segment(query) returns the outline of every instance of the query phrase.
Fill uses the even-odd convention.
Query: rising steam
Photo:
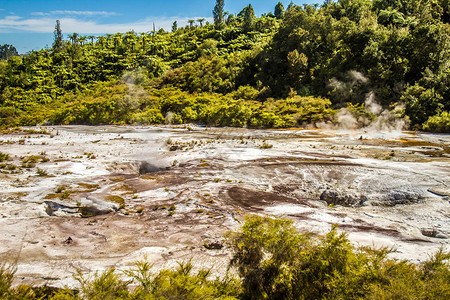
[[[366,93],[360,94],[359,99],[364,96],[364,108],[367,114],[375,117],[370,119],[367,115],[361,114],[357,114],[346,107],[339,110],[333,123],[326,123],[316,124],[317,127],[325,129],[335,129],[354,130],[363,128],[366,132],[371,131],[401,131],[406,129],[409,125],[408,121],[401,117],[401,112],[404,108],[399,104],[391,110],[385,109],[376,101],[376,95],[374,91],[370,91]],[[356,89],[361,93],[363,89],[361,87],[369,88],[369,80],[360,72],[352,70],[345,74],[345,80],[340,80],[332,78],[328,86],[331,91],[331,95],[339,101],[344,102],[348,102],[352,96],[355,97]]]

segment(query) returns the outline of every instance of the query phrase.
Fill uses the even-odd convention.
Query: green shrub
[[[447,299],[450,295],[450,272],[449,263],[450,253],[440,251],[430,260],[420,266],[404,261],[397,261],[388,259],[389,250],[368,248],[354,249],[344,233],[338,233],[336,225],[327,235],[314,238],[310,235],[302,235],[295,228],[291,220],[255,216],[247,218],[241,230],[228,234],[228,241],[233,251],[231,266],[236,267],[243,281],[244,298],[249,299]]]
[[[120,276],[115,272],[115,268],[113,267],[108,269],[101,273],[95,272],[95,274],[91,276],[84,276],[80,270],[77,271],[75,278],[80,284],[81,288],[81,292],[84,298],[88,299],[97,300],[102,300],[125,299],[129,298],[129,292],[127,288],[131,281],[126,281],[122,280]]]
[[[7,154],[0,152],[0,162],[7,161],[5,160],[10,160],[10,156]]]
[[[37,169],[36,171],[38,176],[44,177],[48,176],[48,175],[47,171],[43,170],[44,169],[37,168]]]
[[[212,281],[208,280],[210,274],[210,270],[201,270],[196,274],[192,274],[192,263],[190,262],[180,262],[176,270],[163,270],[153,279],[151,293],[154,299],[184,299],[188,300],[205,299],[237,299],[236,297],[239,291],[239,283],[229,277],[225,277],[225,279]]]
[[[3,299],[7,298],[11,292],[12,283],[14,278],[15,269],[14,269],[3,264],[1,265],[0,266],[0,298]]]
[[[164,117],[159,109],[151,108],[150,108],[141,112],[134,114],[132,119],[133,123],[144,124],[160,124],[164,123]]]
[[[428,131],[435,132],[450,133],[450,113],[446,111],[431,117],[423,124],[423,130]]]
[[[1,262],[0,267],[0,299],[37,299],[37,298],[31,286],[27,285],[20,285],[13,288],[14,275],[16,271],[15,267],[8,266]]]

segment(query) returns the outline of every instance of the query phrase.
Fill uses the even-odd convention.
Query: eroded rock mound
[[[89,197],[81,200],[81,201],[76,203],[59,201],[45,201],[46,206],[46,213],[50,216],[63,216],[86,217],[90,217],[100,215],[104,215],[118,210],[118,204],[100,200],[92,197]]]
[[[320,200],[326,201],[328,205],[329,204],[345,206],[362,206],[368,200],[366,196],[355,195],[351,194],[344,194],[334,190],[325,190],[320,196]]]
[[[45,201],[46,207],[46,212],[49,216],[62,215],[77,215],[79,212],[79,207],[76,206],[76,204],[67,203],[63,203],[59,201]]]
[[[415,192],[403,191],[395,191],[395,190],[390,192],[386,195],[381,203],[382,205],[395,206],[393,205],[404,204],[411,204],[420,203],[424,201],[424,197],[422,195]]]

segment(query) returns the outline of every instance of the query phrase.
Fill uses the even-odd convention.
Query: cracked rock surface
[[[423,261],[440,247],[449,250],[450,223],[450,136],[409,132],[326,131],[297,129],[285,130],[257,130],[226,128],[181,127],[81,126],[57,126],[28,129],[0,135],[0,151],[10,158],[0,163],[0,258],[17,266],[17,283],[45,284],[61,287],[75,285],[72,274],[78,267],[81,271],[100,270],[113,266],[119,269],[129,268],[135,261],[146,257],[156,269],[175,266],[177,261],[191,259],[196,268],[212,267],[213,274],[223,275],[231,255],[223,237],[226,232],[238,228],[247,214],[282,216],[293,219],[300,230],[324,234],[336,223],[356,246],[392,247],[396,250],[390,256],[415,262]]]

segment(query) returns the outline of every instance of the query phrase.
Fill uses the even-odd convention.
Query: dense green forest
[[[337,122],[338,109],[345,109],[358,119],[362,116],[369,120],[377,119],[377,113],[367,107],[368,98],[377,102],[394,115],[406,119],[412,128],[450,133],[450,0],[340,0],[327,1],[320,5],[296,5],[292,3],[285,9],[281,3],[276,4],[273,11],[257,18],[250,4],[235,16],[224,11],[224,1],[217,1],[213,11],[214,24],[210,24],[203,19],[190,20],[188,26],[180,27],[174,22],[171,33],[162,29],[141,33],[131,32],[92,36],[82,36],[76,33],[63,36],[64,25],[56,21],[54,42],[51,48],[35,51],[19,56],[10,45],[2,45],[0,65],[0,126],[9,126],[44,124],[126,124],[197,123],[219,126],[246,126],[255,128],[299,126],[306,123]]]
[[[211,269],[194,272],[192,262],[179,262],[178,268],[153,272],[151,264],[145,260],[136,262],[135,266],[123,272],[111,268],[103,272],[87,275],[79,271],[73,275],[81,287],[79,291],[67,289],[52,289],[48,287],[34,287],[26,285],[12,287],[15,269],[4,265],[0,265],[0,298],[6,299],[187,299],[363,299],[450,299],[450,271],[448,261],[450,254],[441,250],[420,265],[388,259],[389,249],[360,248],[356,249],[352,246],[344,233],[338,233],[336,226],[325,236],[315,236],[309,233],[301,234],[290,220],[248,216],[241,229],[228,234],[227,243],[233,254],[230,266],[230,272],[222,278],[210,278]]]

